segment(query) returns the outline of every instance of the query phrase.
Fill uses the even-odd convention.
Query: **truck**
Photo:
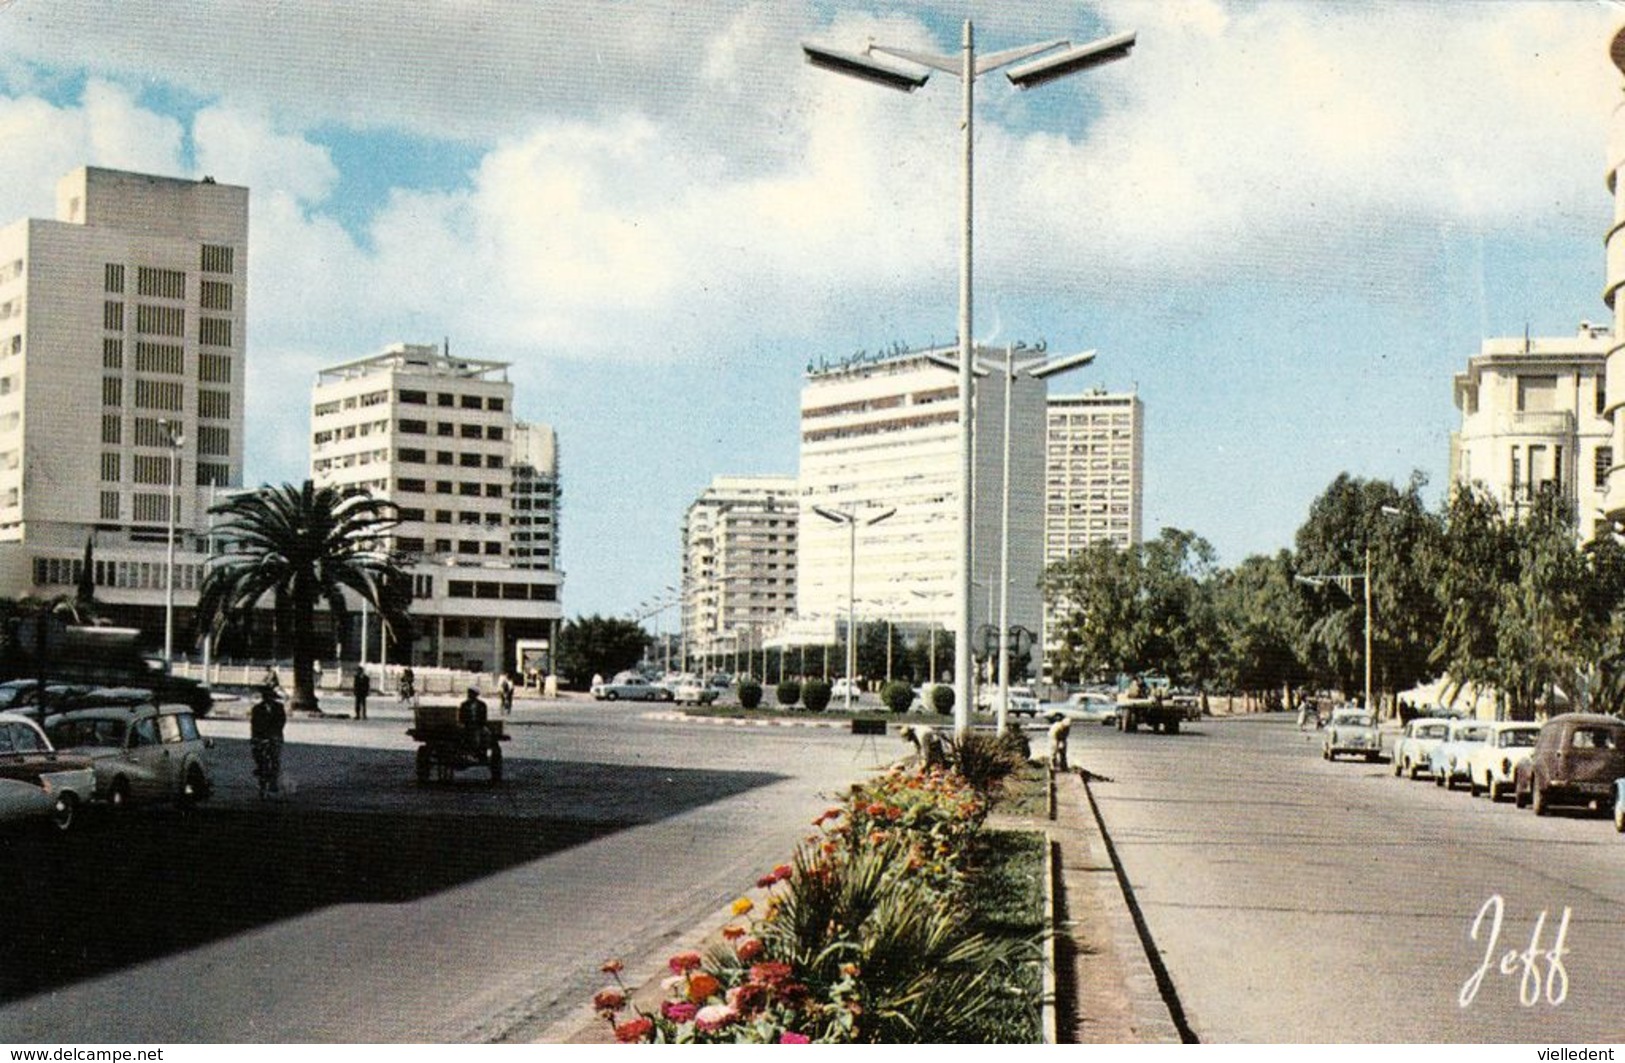
[[[151,691],[156,701],[188,705],[199,718],[207,715],[214,701],[208,688],[198,681],[172,675],[162,658],[144,654],[139,647],[140,632],[135,628],[66,624],[56,620],[28,617],[17,622],[8,632],[0,662],[0,680],[37,678],[56,683],[101,687],[136,687]]]
[[[1121,679],[1117,700],[1118,710],[1117,725],[1120,732],[1133,733],[1142,725],[1167,734],[1178,734],[1182,722],[1197,720],[1201,718],[1201,704],[1198,696],[1175,692],[1166,676],[1152,675],[1135,680]]]

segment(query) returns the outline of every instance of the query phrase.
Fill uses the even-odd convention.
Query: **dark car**
[[[1532,805],[1537,815],[1544,815],[1554,804],[1588,804],[1613,797],[1615,780],[1625,776],[1625,722],[1613,716],[1572,713],[1553,718],[1542,727],[1530,758],[1517,766],[1514,778],[1514,796],[1517,807]]]

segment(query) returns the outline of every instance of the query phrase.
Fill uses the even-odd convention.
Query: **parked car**
[[[1615,793],[1613,809],[1613,820],[1617,832],[1625,833],[1625,777],[1615,781]]]
[[[683,675],[668,684],[675,702],[679,704],[705,705],[713,703],[719,695],[719,689],[703,682],[698,676]]]
[[[1451,721],[1447,738],[1432,749],[1429,755],[1430,770],[1436,785],[1453,790],[1458,781],[1469,781],[1467,759],[1470,753],[1484,744],[1490,733],[1490,722],[1473,719]]]
[[[93,797],[95,785],[95,775],[88,757],[55,750],[44,731],[32,720],[19,714],[0,712],[0,822],[45,817],[59,830],[67,831],[75,820],[78,809]]]
[[[849,689],[852,700],[857,701],[862,697],[862,679],[850,680],[846,677],[838,677],[833,681],[831,689],[831,703],[845,700]]]
[[[659,701],[674,701],[674,693],[671,689],[651,682],[647,677],[637,673],[627,672],[618,675],[611,681],[592,685],[591,694],[594,699],[607,701],[626,700]]]
[[[1326,727],[1323,745],[1323,758],[1334,761],[1340,755],[1361,755],[1370,762],[1380,758],[1380,738],[1374,717],[1368,712],[1358,709],[1340,709],[1333,712],[1330,722]]]
[[[1082,691],[1073,694],[1062,702],[1046,703],[1043,707],[1043,714],[1051,723],[1064,717],[1076,722],[1098,723],[1104,726],[1114,725],[1119,717],[1116,696],[1100,692]]]
[[[1012,684],[1009,688],[1009,713],[1013,716],[1037,717],[1039,709],[1039,701],[1031,686]],[[999,690],[997,683],[988,683],[981,687],[978,694],[978,707],[981,711],[993,713],[998,710]]]
[[[1403,775],[1414,781],[1419,774],[1430,771],[1429,754],[1448,737],[1449,725],[1448,720],[1419,717],[1406,723],[1394,747],[1392,755],[1393,775],[1399,776]]]
[[[1556,716],[1543,725],[1530,758],[1515,767],[1514,800],[1519,808],[1532,804],[1537,815],[1545,815],[1554,804],[1602,801],[1613,797],[1615,780],[1625,776],[1625,722],[1613,716],[1573,713]]]
[[[109,707],[78,709],[47,718],[44,730],[57,747],[89,757],[95,772],[95,797],[118,811],[136,802],[169,801],[186,807],[207,798],[212,791],[212,777],[207,754],[213,743],[199,734],[195,713],[187,705],[145,705],[125,708]]]
[[[1470,792],[1475,796],[1486,790],[1492,802],[1497,801],[1512,788],[1516,766],[1528,759],[1533,752],[1541,726],[1531,722],[1500,721],[1490,724],[1490,734],[1482,745],[1470,751],[1467,758],[1467,768]]]

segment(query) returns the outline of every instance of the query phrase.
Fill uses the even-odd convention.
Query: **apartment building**
[[[681,645],[679,653],[685,661],[715,662],[738,655],[747,656],[760,650],[765,635],[795,611],[799,520],[796,478],[783,476],[719,476],[688,506],[682,528]]]
[[[858,620],[890,618],[896,624],[951,632],[957,624],[958,566],[961,537],[958,374],[940,360],[957,358],[957,348],[900,350],[808,368],[801,397],[800,490],[800,543],[797,584],[798,614],[803,620],[828,618],[831,632],[847,614],[849,569],[853,574]],[[1010,623],[1037,634],[1042,610],[1038,581],[1043,563],[1045,383],[1017,375],[1010,396]],[[1004,448],[1004,374],[994,371],[977,378],[974,392],[972,640],[979,655],[997,623]],[[818,509],[854,515],[858,523],[855,548],[848,525],[820,517]],[[982,348],[975,357],[991,366],[1002,364],[1006,351]]]
[[[1616,453],[1607,384],[1607,360],[1615,341],[1607,327],[1583,322],[1574,336],[1551,338],[1499,338],[1483,341],[1479,353],[1469,358],[1467,370],[1454,376],[1454,403],[1461,413],[1461,428],[1451,436],[1450,477],[1452,484],[1481,484],[1488,489],[1510,515],[1529,505],[1542,490],[1555,489],[1575,510],[1580,538],[1591,539],[1605,505]]]
[[[397,504],[400,519],[392,546],[410,559],[417,638],[410,650],[392,649],[390,659],[472,671],[514,669],[518,640],[554,646],[562,613],[562,573],[557,566],[558,477],[556,440],[547,426],[516,423],[507,363],[458,357],[432,345],[396,344],[377,354],[321,370],[312,394],[311,477],[319,484],[362,487]]]
[[[177,631],[188,632],[204,561],[201,534],[212,491],[242,483],[248,189],[237,186],[83,166],[59,180],[53,219],[23,219],[0,229],[0,595],[49,597],[73,592],[88,540],[93,543],[96,595],[116,621],[141,627],[155,645],[161,638],[167,577],[166,547],[172,520],[177,534],[176,585]]]

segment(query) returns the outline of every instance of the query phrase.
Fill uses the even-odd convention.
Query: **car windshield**
[[[1570,745],[1575,749],[1616,749],[1620,747],[1620,733],[1613,729],[1577,729],[1573,734]]]
[[[1424,738],[1441,738],[1445,736],[1448,729],[1447,725],[1439,724],[1431,724],[1416,730],[1417,737]]]
[[[87,718],[74,720],[58,720],[47,729],[54,744],[59,748],[68,748],[92,746],[123,747],[127,725],[124,720]]]
[[[1372,717],[1364,714],[1346,714],[1338,717],[1334,722],[1340,725],[1356,727],[1369,727],[1373,725]]]
[[[1501,732],[1498,741],[1498,747],[1533,747],[1536,743],[1538,732],[1533,730],[1520,729]]]
[[[1466,727],[1458,730],[1455,737],[1457,741],[1468,743],[1476,743],[1485,741],[1488,736],[1488,727]]]

